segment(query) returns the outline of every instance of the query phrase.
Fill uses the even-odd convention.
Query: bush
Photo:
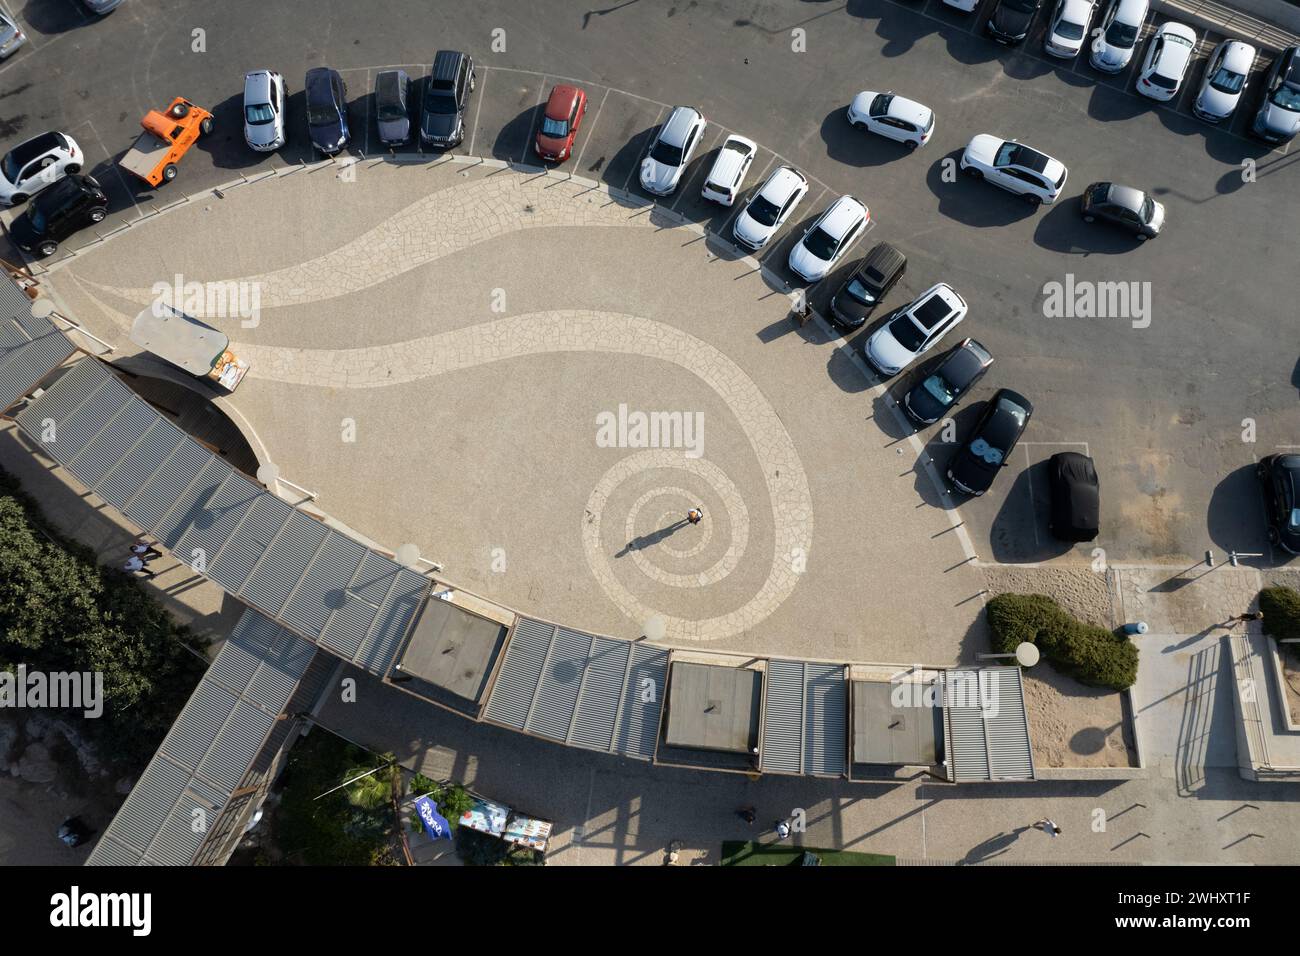
[[[117,569],[99,566],[94,552],[57,534],[12,476],[0,469],[0,669],[15,671],[19,664],[44,672],[103,672],[103,714],[99,719],[85,720],[78,710],[59,715],[77,722],[108,760],[117,763],[120,770],[137,770],[150,758],[207,667],[206,662],[190,653],[184,644],[202,646],[202,640],[176,624],[162,607]]]
[[[1265,633],[1279,640],[1300,638],[1300,593],[1290,588],[1280,587],[1272,587],[1261,591],[1258,598],[1259,608],[1263,615],[1262,625]],[[1300,643],[1288,645],[1295,656],[1300,657]]]
[[[1034,643],[1047,658],[1061,670],[1086,684],[1105,686],[1120,690],[1130,687],[1136,679],[1139,649],[1128,638],[1074,619],[1046,595],[1001,594],[991,599],[987,606],[987,615],[992,635],[991,642],[995,653],[1012,653],[1021,642]]]

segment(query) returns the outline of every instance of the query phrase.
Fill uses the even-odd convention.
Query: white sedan
[[[772,173],[752,198],[736,217],[732,227],[732,234],[737,242],[748,249],[756,251],[762,248],[781,227],[809,190],[809,183],[804,175],[791,166],[782,166]]]
[[[919,103],[890,92],[881,93],[864,91],[856,95],[847,109],[847,118],[853,126],[901,143],[909,149],[915,149],[929,141],[934,131],[935,117],[931,109]]]
[[[870,218],[868,207],[853,197],[846,195],[839,198],[818,217],[791,250],[788,262],[790,269],[805,281],[815,282],[825,277],[864,233]]]
[[[946,283],[938,283],[925,292],[909,305],[894,312],[886,319],[884,324],[871,335],[864,345],[864,354],[871,366],[884,375],[895,375],[934,346],[966,316],[968,309],[964,300]]]
[[[1067,178],[1067,169],[1061,162],[1026,145],[989,134],[978,134],[968,144],[959,163],[963,171],[975,178],[981,178],[1010,192],[1023,196],[1033,205],[1053,203],[1059,196]]]
[[[1256,54],[1255,47],[1238,40],[1225,40],[1216,47],[1208,60],[1199,94],[1193,105],[1193,112],[1199,118],[1208,122],[1217,123],[1231,116],[1237,107],[1246,88]]]
[[[1094,7],[1092,0],[1057,0],[1057,4],[1051,19],[1044,43],[1045,51],[1054,56],[1067,59],[1075,57],[1080,51],[1086,38]]]

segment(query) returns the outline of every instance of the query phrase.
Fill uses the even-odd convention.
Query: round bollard
[[[1149,628],[1146,622],[1142,621],[1137,622],[1124,625],[1123,632],[1127,635],[1131,636],[1144,634],[1148,632]]]

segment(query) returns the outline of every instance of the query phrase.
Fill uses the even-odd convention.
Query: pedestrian
[[[737,809],[737,815],[748,825],[752,827],[756,819],[756,808],[750,806]]]
[[[774,827],[778,840],[785,840],[790,836],[791,830],[790,817],[776,822]]]
[[[146,567],[146,563],[138,555],[132,554],[124,564],[122,568],[124,572],[135,574],[142,574],[149,578],[155,577],[155,572]]]
[[[688,522],[693,525],[697,525],[702,521],[703,515],[702,509],[697,507],[688,511],[687,518]]]
[[[147,563],[154,558],[162,556],[162,552],[150,544],[142,537],[137,537],[130,546],[130,550],[131,554],[138,556],[143,562]]]
[[[1264,616],[1262,611],[1255,611],[1241,614],[1232,619],[1235,621],[1248,622],[1262,620]]]
[[[1032,826],[1054,837],[1058,836],[1062,832],[1060,827],[1055,824],[1052,820],[1045,818],[1036,822]]]

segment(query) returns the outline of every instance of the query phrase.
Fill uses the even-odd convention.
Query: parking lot
[[[547,91],[556,81],[580,82],[591,101],[570,165],[574,172],[641,196],[635,172],[655,130],[675,102],[699,106],[711,122],[680,189],[661,204],[724,240],[733,212],[702,201],[698,188],[718,145],[733,130],[761,144],[746,184],[750,192],[778,165],[790,162],[808,174],[813,189],[761,258],[769,284],[785,292],[787,251],[815,216],[841,192],[856,195],[872,208],[873,230],[857,251],[887,239],[909,256],[909,270],[888,303],[898,306],[939,279],[953,284],[972,307],[949,344],[974,335],[996,356],[992,372],[956,414],[959,437],[997,387],[1012,386],[1035,401],[1035,416],[1011,467],[985,498],[962,506],[962,516],[982,560],[1092,562],[1094,544],[1064,551],[1046,533],[1042,461],[1056,451],[1085,447],[1096,458],[1103,491],[1101,547],[1110,561],[1180,561],[1210,548],[1269,553],[1251,469],[1256,459],[1291,441],[1299,382],[1289,306],[1300,291],[1295,269],[1274,266],[1298,202],[1287,171],[1293,157],[1244,137],[1269,56],[1259,56],[1241,109],[1222,129],[1199,122],[1189,112],[1205,57],[1221,37],[1204,31],[1180,97],[1162,106],[1132,92],[1140,51],[1124,74],[1108,77],[1079,59],[1062,64],[1041,51],[1049,10],[1041,10],[1024,45],[1008,50],[979,34],[993,0],[971,15],[926,2],[722,3],[668,10],[644,3],[575,15],[560,3],[482,4],[437,19],[437,30],[410,31],[409,21],[430,20],[422,4],[345,32],[327,29],[301,5],[223,4],[220,13],[193,4],[164,19],[159,4],[140,0],[99,23],[68,16],[25,22],[33,41],[0,69],[0,146],[54,125],[78,138],[113,203],[99,234],[130,242],[127,227],[212,186],[312,159],[303,118],[302,73],[326,62],[345,76],[358,155],[377,156],[371,91],[377,71],[398,66],[421,78],[436,47],[466,48],[479,62],[469,133],[456,152],[530,164],[529,141]],[[178,181],[156,192],[127,181],[112,162],[131,142],[139,115],[178,92],[212,108],[219,128],[184,161]],[[946,176],[967,140],[980,131],[1018,138],[1066,162],[1071,175],[1061,202],[1038,211],[988,185]],[[1153,192],[1170,210],[1166,235],[1143,245],[1080,221],[1074,203],[1085,185],[1096,180],[1127,182]],[[843,106],[862,88],[892,89],[932,106],[939,116],[934,141],[914,154],[849,128]],[[275,155],[261,158],[244,147],[239,130],[241,72],[268,66],[284,71],[289,83],[289,143]],[[1126,316],[1062,319],[1043,315],[1044,283],[1149,282],[1153,322],[1136,329]],[[877,429],[862,454],[879,454],[904,438],[867,381],[839,384],[860,396]],[[121,53],[91,85],[66,68],[49,75],[42,62],[67,62],[93,44]],[[822,310],[856,257],[807,292],[814,307]],[[920,436],[940,472],[952,450],[934,428]],[[187,53],[191,29],[209,23],[207,53]],[[508,35],[506,52],[490,53],[492,29]],[[806,53],[791,50],[791,30],[806,30]],[[64,254],[98,238],[89,232],[67,244]],[[887,385],[897,399],[915,372]],[[1255,442],[1241,440],[1246,419],[1254,422]],[[238,29],[238,54],[222,51]],[[1164,19],[1152,14],[1142,40]],[[411,145],[402,161],[422,161]]]

